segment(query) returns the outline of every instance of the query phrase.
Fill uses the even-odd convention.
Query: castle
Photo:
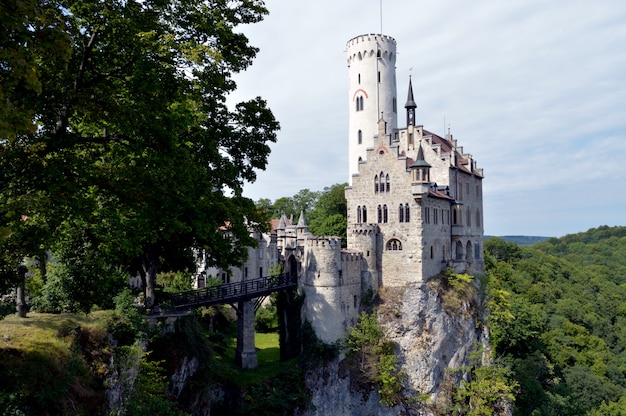
[[[235,281],[264,276],[274,264],[282,264],[286,272],[297,273],[300,293],[305,294],[301,317],[309,321],[322,341],[332,342],[345,336],[348,328],[355,324],[364,298],[376,293],[381,286],[395,287],[423,283],[448,267],[459,273],[478,274],[484,272],[483,243],[482,171],[470,154],[466,153],[449,132],[444,138],[430,132],[416,122],[416,106],[410,77],[404,112],[406,116],[406,127],[398,128],[396,73],[396,40],[380,33],[356,36],[347,43],[349,126],[349,185],[345,191],[348,209],[347,249],[342,249],[339,237],[317,237],[309,233],[303,213],[296,223],[284,216],[272,222],[271,234],[253,232],[258,244],[257,248],[250,248],[247,262],[240,268],[234,268],[222,278]]]

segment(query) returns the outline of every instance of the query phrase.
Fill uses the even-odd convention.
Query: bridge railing
[[[217,286],[213,286],[191,291],[177,293],[170,296],[171,307],[175,310],[192,309],[198,307],[249,300],[258,297],[267,295],[273,292],[287,288],[296,286],[297,282],[296,276],[288,273],[284,273],[276,276],[269,276],[248,280],[243,280],[239,282],[225,283]]]

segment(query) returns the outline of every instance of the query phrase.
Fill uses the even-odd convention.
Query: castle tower
[[[383,118],[386,123],[385,133],[391,137],[397,126],[397,96],[395,62],[396,58],[396,40],[389,36],[380,34],[368,34],[355,37],[347,42],[347,59],[349,78],[348,100],[349,104],[349,183],[352,184],[352,175],[358,172],[359,160],[366,160],[366,150],[374,145],[374,136],[378,134],[378,128],[377,121]]]

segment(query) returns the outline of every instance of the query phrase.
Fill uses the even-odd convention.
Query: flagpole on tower
[[[382,5],[382,0],[380,0],[380,33],[383,34],[383,22]]]

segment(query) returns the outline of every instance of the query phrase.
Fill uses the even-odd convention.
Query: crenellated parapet
[[[396,55],[396,40],[391,36],[379,34],[367,34],[354,37],[347,42],[348,60],[349,67],[351,63],[356,60],[371,59],[382,59],[387,60],[391,63],[395,63]]]
[[[365,236],[370,236],[375,235],[379,233],[379,229],[378,225],[374,224],[367,224],[361,223],[363,224],[352,224],[350,228],[350,232],[354,235]]]

